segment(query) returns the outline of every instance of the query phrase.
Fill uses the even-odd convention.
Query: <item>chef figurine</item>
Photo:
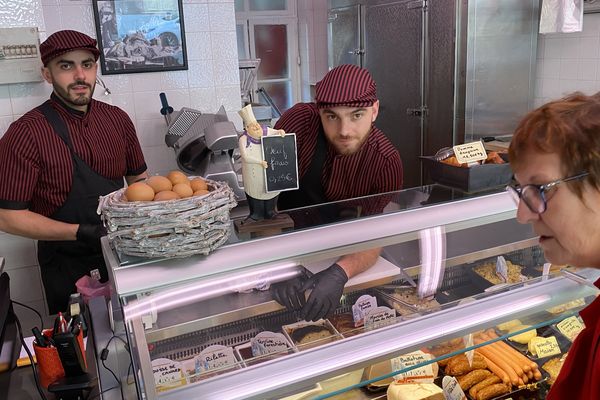
[[[240,137],[238,142],[242,163],[242,172],[244,188],[248,202],[250,212],[249,219],[256,221],[275,218],[276,214],[275,209],[279,192],[266,192],[266,186],[264,169],[269,167],[267,161],[262,159],[261,141],[262,136],[275,135],[285,136],[285,130],[276,130],[266,126],[261,126],[257,121],[253,113],[251,105],[247,105],[238,112],[243,121],[245,129]]]

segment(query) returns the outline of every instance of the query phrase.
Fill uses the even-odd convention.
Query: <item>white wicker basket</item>
[[[231,226],[229,212],[237,204],[233,192],[226,183],[206,180],[210,192],[205,195],[176,200],[140,202],[127,202],[122,200],[125,188],[118,190],[100,198],[99,210],[108,232],[108,238],[118,252],[133,256],[182,258],[195,254],[207,254],[226,242],[229,237]]]

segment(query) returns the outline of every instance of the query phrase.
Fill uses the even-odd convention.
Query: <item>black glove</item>
[[[77,241],[81,242],[95,248],[100,248],[100,238],[108,233],[105,228],[102,224],[80,224],[76,234]]]
[[[306,321],[315,321],[333,313],[338,306],[345,285],[348,280],[348,277],[343,269],[337,263],[324,270],[310,277],[304,284],[301,289],[302,293],[312,287],[312,291],[305,305],[302,309],[301,314]]]
[[[306,303],[304,294],[304,290],[300,290],[308,278],[303,274],[302,276],[294,278],[281,282],[276,283],[271,285],[271,292],[273,299],[277,301],[280,304],[284,306],[289,310],[299,311]]]

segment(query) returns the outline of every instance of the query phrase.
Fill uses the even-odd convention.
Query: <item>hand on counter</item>
[[[312,288],[312,291],[304,307],[302,307],[301,314],[306,321],[315,321],[333,313],[338,306],[345,285],[349,278],[346,274],[343,268],[336,263],[307,279],[300,289],[302,294],[307,290]]]

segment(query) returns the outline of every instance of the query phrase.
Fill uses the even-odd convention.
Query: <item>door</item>
[[[329,69],[342,64],[352,64],[362,66],[362,56],[364,52],[361,39],[361,5],[355,5],[353,6],[330,9],[328,12],[328,27],[327,31],[328,43],[328,63]]]
[[[377,92],[380,103],[380,113],[375,125],[382,130],[399,151],[402,158],[404,170],[404,188],[422,185],[421,163],[419,157],[422,153],[423,134],[422,129],[424,114],[419,115],[419,111],[423,106],[423,78],[422,49],[424,45],[423,25],[426,14],[421,2],[407,0],[384,4],[373,4],[369,2],[365,5],[364,65],[371,73],[377,84]]]
[[[250,58],[259,58],[261,62],[258,70],[257,81],[259,88],[263,87],[282,113],[299,101],[298,78],[298,65],[296,55],[298,55],[296,18],[277,18],[275,23],[272,19],[253,19],[249,21]]]

